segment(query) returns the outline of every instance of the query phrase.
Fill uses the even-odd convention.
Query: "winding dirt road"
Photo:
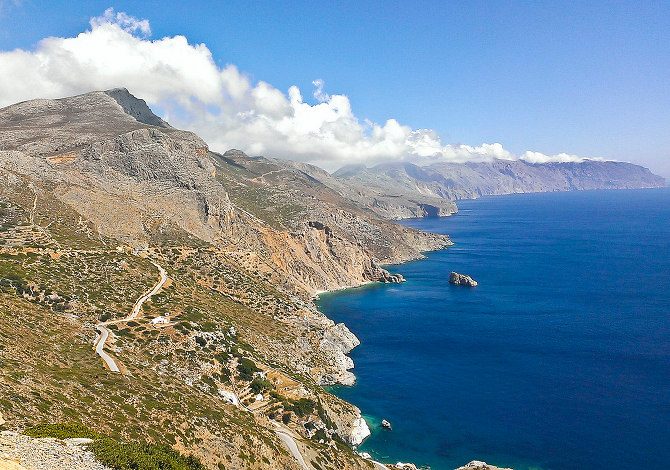
[[[105,344],[109,337],[110,332],[107,326],[113,324],[117,324],[127,322],[136,318],[139,314],[143,304],[159,291],[164,285],[168,279],[167,272],[159,265],[153,261],[149,261],[159,270],[160,276],[160,280],[147,292],[137,300],[130,314],[124,318],[102,322],[96,325],[98,336],[94,343],[95,351],[103,360],[111,372],[121,372],[115,360],[104,351]]]
[[[306,463],[302,455],[299,450],[295,441],[292,436],[285,432],[281,430],[276,430],[275,433],[285,445],[291,454],[298,462],[303,469],[304,470],[312,470]]]

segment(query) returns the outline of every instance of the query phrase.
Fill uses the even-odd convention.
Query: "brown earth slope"
[[[63,99],[29,101],[0,110],[0,412],[13,430],[41,422],[79,421],[118,438],[168,443],[184,453],[193,453],[211,468],[301,468],[277,434],[277,430],[292,434],[305,460],[315,468],[370,468],[370,464],[351,451],[362,431],[359,410],[323,391],[321,384],[352,383],[351,362],[345,354],[359,342],[343,325],[336,325],[316,310],[310,298],[318,291],[376,281],[399,281],[379,265],[421,257],[421,251],[443,247],[450,243],[446,237],[414,231],[383,220],[361,200],[349,198],[296,167],[232,152],[216,155],[194,134],[175,129],[155,116],[143,102],[121,89]],[[165,269],[170,279],[144,306],[138,318],[109,325],[111,336],[106,350],[116,361],[122,373],[107,371],[93,349],[96,323],[126,317],[137,299],[157,281],[155,262]]]

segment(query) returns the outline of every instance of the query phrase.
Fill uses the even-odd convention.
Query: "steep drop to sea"
[[[456,245],[427,255],[427,259],[390,267],[408,280],[402,285],[374,285],[321,295],[320,309],[336,322],[345,322],[363,343],[352,353],[358,383],[352,387],[337,387],[334,393],[362,408],[374,432],[361,448],[383,462],[410,461],[438,470],[455,468],[475,458],[514,469],[595,469],[664,468],[670,459],[670,311],[670,189],[601,191],[500,196],[460,202],[460,213],[448,218],[416,219],[405,222],[415,228],[450,234]],[[468,273],[480,282],[476,288],[453,287],[447,282],[450,271]],[[380,428],[382,418],[392,422],[393,431]]]

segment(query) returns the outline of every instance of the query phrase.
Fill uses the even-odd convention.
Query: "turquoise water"
[[[346,323],[363,344],[352,352],[358,380],[354,387],[338,387],[334,392],[359,406],[375,430],[361,448],[384,462],[411,461],[437,469],[452,469],[473,459],[520,469],[670,469],[670,190],[655,190],[559,193],[507,196],[460,202],[460,212],[451,218],[412,220],[406,224],[422,229],[451,234],[455,247],[429,254],[427,259],[390,268],[408,278],[403,285],[374,285],[321,296],[320,309],[336,321]],[[470,274],[481,283],[475,289],[452,287],[446,281],[451,270]],[[392,422],[393,431],[378,429],[382,417]]]

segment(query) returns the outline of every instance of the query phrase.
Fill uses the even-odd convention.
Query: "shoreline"
[[[356,445],[352,446],[354,452],[372,463],[377,468],[389,468],[385,465],[397,465],[393,463],[383,463],[371,458],[364,457],[369,452],[359,452],[358,449],[372,436],[373,432],[378,432],[381,427],[375,423],[374,425],[368,422],[372,416],[364,413],[358,406],[338,396],[333,390],[340,387],[345,388],[350,388],[355,386],[357,379],[354,373],[354,382],[351,384],[337,383],[331,385],[321,386],[325,391],[343,400],[358,409],[360,413],[359,419],[363,421],[369,433]],[[321,295],[325,294],[329,295],[342,294],[349,290],[370,288],[384,285],[395,284],[400,285],[404,284],[406,280],[397,283],[367,280],[358,285],[346,286],[337,289],[319,290],[312,295],[311,300],[319,313],[329,320],[336,324],[338,324],[322,310],[318,304]],[[379,265],[384,269],[394,266],[399,266],[412,262],[425,260],[428,253],[436,253],[453,247],[455,243],[449,237],[449,244],[436,249],[423,251],[419,256],[401,261],[388,263]],[[358,344],[344,355],[350,359],[352,364],[354,364],[350,356],[351,352],[362,344]],[[458,212],[444,216],[435,218],[440,219],[450,217]],[[342,322],[345,328],[355,336],[344,322]],[[425,217],[421,218],[409,218],[401,220],[425,219]],[[398,220],[394,222],[401,224]]]
[[[585,193],[629,191],[639,192],[653,190],[669,190],[670,186],[663,187],[637,188],[619,188],[546,192],[532,192],[489,195],[467,199],[460,199],[460,201],[478,201],[492,198],[509,197],[528,195],[538,196],[543,194],[566,193]],[[318,291],[310,298],[318,311],[329,320],[336,322],[322,310],[318,304],[321,295],[343,294],[349,290],[369,288],[386,284],[394,284],[378,281],[366,281],[357,285],[344,286],[340,288]],[[421,252],[421,256],[399,261],[382,264],[378,265],[384,269],[391,267],[403,265],[412,262],[425,260],[428,254],[447,250],[455,245],[454,241],[449,237],[450,243],[440,248]],[[353,446],[354,451],[358,452],[358,448],[366,442],[372,436],[373,432],[378,432],[380,427],[366,422],[372,416],[363,412],[365,411],[360,409],[360,416],[366,423],[370,432],[360,444]],[[396,220],[394,222],[402,225],[403,221],[432,219],[443,220],[461,212],[460,207],[457,212],[448,215],[435,217],[414,217]],[[323,387],[326,391],[344,400],[335,393],[333,389],[341,388],[351,388],[356,382],[350,385],[339,383]],[[350,354],[357,346],[345,354],[350,358]],[[342,322],[346,328],[350,331],[346,323]],[[345,400],[352,405],[358,408],[355,404]],[[373,448],[368,450],[374,452]],[[395,465],[391,463],[387,465]]]

